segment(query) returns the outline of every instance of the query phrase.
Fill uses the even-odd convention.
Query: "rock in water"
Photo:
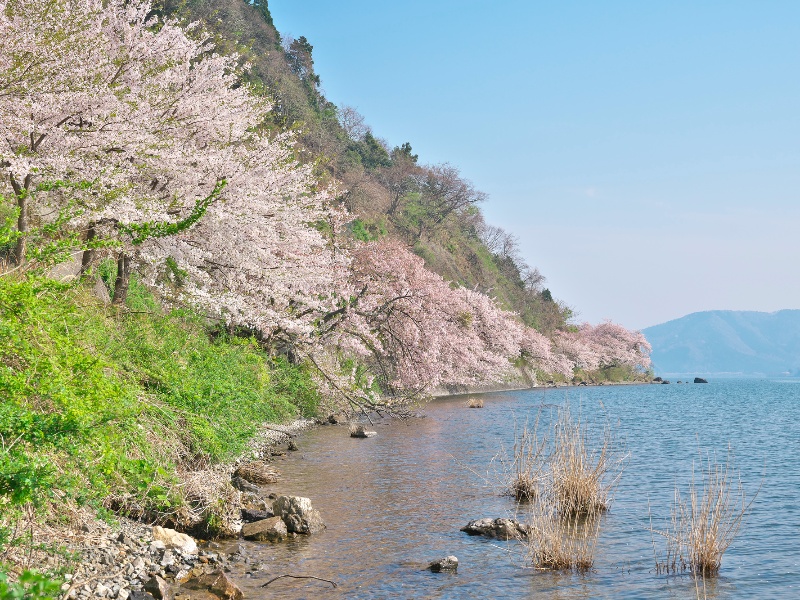
[[[429,564],[428,569],[434,572],[456,572],[458,567],[458,561],[457,557],[451,555],[434,561]]]
[[[378,432],[372,431],[366,431],[364,424],[358,424],[350,427],[350,436],[356,438],[367,438],[376,436]]]
[[[527,530],[526,526],[513,519],[497,518],[499,519],[484,518],[471,521],[464,527],[460,530],[471,535],[481,535],[487,537],[505,540],[514,539],[521,539],[527,537]]]
[[[310,534],[318,532],[325,528],[325,524],[319,512],[312,507],[310,499],[302,497],[290,496],[279,496],[274,504],[273,508],[275,515],[280,517],[286,525],[289,532],[305,534]]]
[[[279,516],[276,516],[254,522],[245,524],[242,529],[242,534],[244,538],[258,541],[279,541],[285,539],[288,534],[287,526]]]
[[[708,383],[708,381],[706,379],[698,377],[695,377],[694,379],[694,383]]]
[[[187,582],[184,586],[191,589],[204,589],[209,591],[224,600],[242,600],[244,596],[242,591],[228,577],[224,572],[218,570]]]
[[[161,541],[166,549],[174,549],[179,550],[184,553],[193,554],[197,554],[198,550],[196,543],[193,538],[184,533],[180,533],[172,529],[155,526],[153,528],[153,537],[155,541]]]

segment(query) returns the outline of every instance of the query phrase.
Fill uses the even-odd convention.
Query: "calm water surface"
[[[328,524],[326,532],[277,545],[244,542],[250,564],[236,566],[232,574],[249,598],[695,598],[695,584],[691,577],[655,575],[647,502],[657,527],[668,517],[676,482],[685,490],[694,464],[703,453],[715,451],[722,460],[731,446],[746,490],[752,494],[763,483],[744,527],[724,558],[720,576],[706,584],[707,598],[800,598],[800,510],[800,380],[719,380],[708,384],[629,386],[535,390],[484,394],[484,409],[466,409],[466,397],[442,398],[424,407],[425,418],[377,423],[378,438],[350,439],[344,427],[326,425],[300,437],[300,450],[278,461],[285,477],[269,491],[310,497]],[[605,516],[593,571],[582,575],[568,575],[527,569],[520,545],[468,536],[458,530],[473,518],[507,516],[514,512],[514,501],[501,495],[483,479],[500,448],[513,446],[515,424],[534,418],[541,405],[560,405],[567,401],[587,418],[606,415],[618,423],[630,456],[609,513]],[[429,561],[452,553],[460,559],[456,575],[434,574],[423,570]],[[324,577],[338,582],[338,589],[319,581],[282,579],[261,590],[260,585],[275,575],[288,574]]]

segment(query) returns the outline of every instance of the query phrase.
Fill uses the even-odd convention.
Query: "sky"
[[[800,1],[628,1],[407,0],[399,3],[370,0],[269,0],[275,24],[281,34],[308,37],[324,93],[334,104],[354,106],[378,135],[394,146],[409,141],[423,163],[449,162],[490,197],[482,207],[488,221],[517,235],[524,258],[547,278],[546,286],[577,313],[577,320],[597,323],[607,318],[637,330],[697,311],[723,309],[772,311],[800,306]]]

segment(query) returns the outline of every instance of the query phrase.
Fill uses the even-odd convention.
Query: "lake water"
[[[465,396],[439,399],[424,407],[425,418],[377,423],[378,437],[352,440],[343,426],[324,426],[306,433],[297,441],[301,450],[277,461],[285,477],[269,491],[310,497],[329,526],[325,532],[276,545],[243,542],[250,562],[234,566],[232,575],[250,598],[696,598],[695,582],[691,576],[655,574],[648,502],[656,528],[668,518],[676,482],[685,492],[694,463],[710,451],[723,461],[731,447],[747,493],[760,489],[744,526],[723,559],[720,576],[706,582],[706,598],[800,598],[800,380],[713,380],[708,384],[658,385],[544,389],[483,394],[483,409],[467,409]],[[604,517],[593,570],[579,575],[529,569],[519,544],[469,536],[458,530],[473,518],[510,516],[516,505],[483,480],[495,454],[513,445],[515,425],[534,418],[540,407],[568,402],[588,420],[603,415],[618,423],[618,433],[630,455],[609,511]],[[452,553],[460,559],[458,574],[436,574],[423,570],[429,561]],[[281,579],[262,589],[259,585],[280,574],[311,575],[336,581],[337,589],[322,581]],[[659,552],[663,540],[655,538]]]

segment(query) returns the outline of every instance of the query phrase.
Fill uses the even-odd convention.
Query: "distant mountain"
[[[653,347],[652,358],[656,374],[685,374],[800,375],[800,310],[782,310],[772,313],[749,311],[712,311],[693,313],[678,319],[644,329],[644,334]]]

